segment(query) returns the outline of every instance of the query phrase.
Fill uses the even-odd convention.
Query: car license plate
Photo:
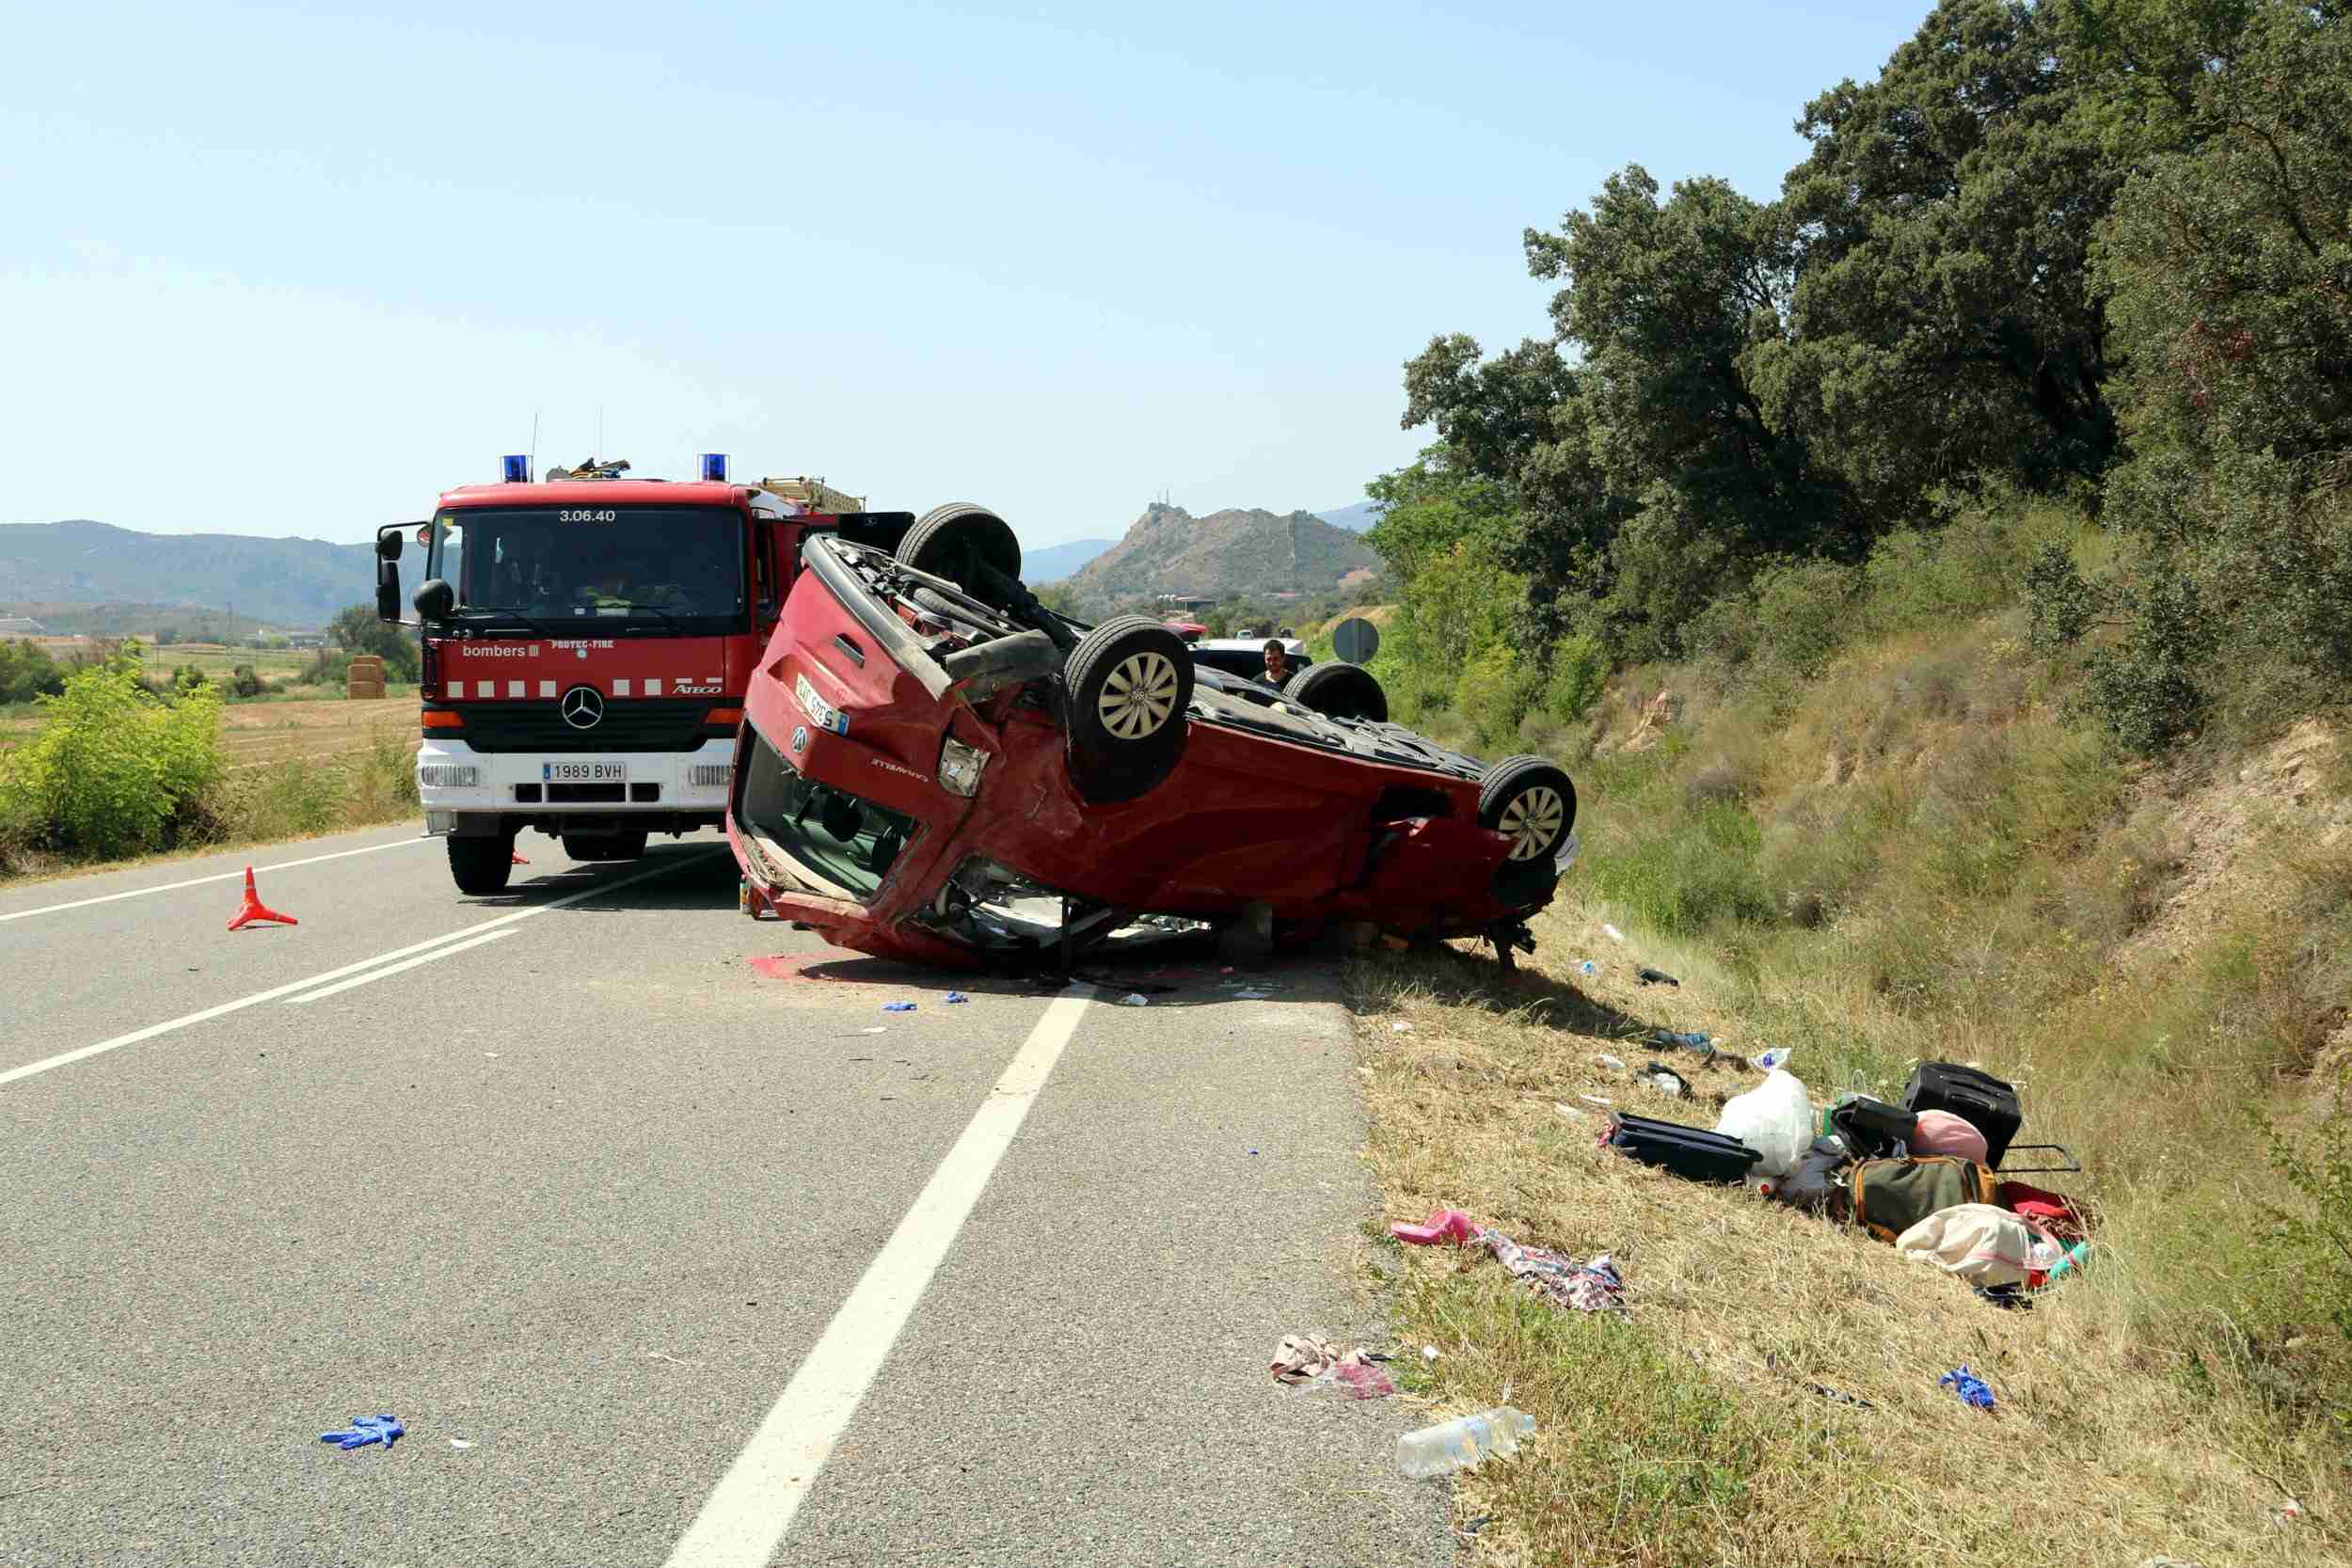
[[[543,762],[543,783],[625,783],[628,779],[626,763],[615,761]]]

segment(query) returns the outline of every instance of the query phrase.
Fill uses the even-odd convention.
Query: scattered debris
[[[318,1441],[336,1444],[345,1450],[379,1444],[389,1449],[405,1433],[405,1425],[394,1416],[389,1413],[372,1417],[351,1418],[350,1430],[321,1433]]]
[[[1392,1033],[1408,1033],[1413,1032],[1414,1027],[1411,1022],[1403,1021],[1395,1021],[1391,1025]]]
[[[945,997],[945,1003],[948,1005],[964,1004],[971,1000],[969,996],[962,992],[951,990]]]
[[[1711,1036],[1697,1032],[1679,1032],[1664,1029],[1656,1029],[1645,1037],[1644,1042],[1671,1049],[1677,1048],[1702,1052],[1711,1055]]]
[[[1643,1081],[1665,1094],[1678,1098],[1689,1092],[1689,1083],[1677,1073],[1659,1063],[1652,1061],[1646,1063],[1642,1072]]]
[[[245,870],[243,901],[238,912],[228,925],[227,929],[232,932],[256,922],[266,922],[295,926],[300,923],[294,917],[278,912],[262,904],[258,896],[252,866],[248,865]]]
[[[1243,990],[1234,992],[1234,1000],[1263,1000],[1269,998],[1270,992],[1261,990]]]
[[[1375,1363],[1388,1358],[1359,1346],[1342,1354],[1331,1343],[1310,1336],[1285,1336],[1277,1345],[1269,1369],[1274,1380],[1311,1392],[1345,1387],[1356,1400],[1386,1397],[1396,1392],[1394,1385]]]
[[[1425,1362],[1434,1362],[1439,1358],[1439,1352],[1434,1344],[1425,1344],[1422,1349],[1422,1356]]]
[[[1812,1391],[1830,1401],[1866,1410],[1873,1410],[1877,1407],[1867,1400],[1855,1395],[1840,1391],[1817,1384],[1809,1386]]]
[[[1995,1408],[1995,1401],[1993,1392],[1983,1381],[1972,1375],[1967,1365],[1963,1365],[1938,1379],[1939,1386],[1950,1386],[1964,1402],[1974,1407],[1989,1411]]]
[[[1622,932],[1612,924],[1604,923],[1603,927],[1604,932],[1613,940],[1621,943],[1626,941]]]
[[[1678,988],[1679,982],[1677,978],[1654,968],[1645,966],[1638,971],[1638,979],[1643,985],[1659,984]]]
[[[1787,1048],[1771,1048],[1753,1058],[1753,1064],[1762,1070],[1771,1071],[1783,1068],[1792,1053]]]
[[[1626,1063],[1620,1058],[1605,1053],[1596,1054],[1594,1060],[1597,1065],[1613,1071],[1623,1071],[1626,1068]]]
[[[1577,972],[1582,975],[1589,977],[1597,974],[1597,966],[1595,961],[1587,959],[1578,963]]]
[[[1555,1102],[1555,1111],[1564,1116],[1579,1118],[1586,1117],[1588,1113],[1562,1102]]]
[[[1149,999],[1144,995],[1137,992],[1132,992],[1120,999],[1119,1005],[1128,1006],[1144,1006],[1149,1005]]]
[[[1421,1227],[1396,1222],[1390,1227],[1391,1234],[1400,1242],[1416,1245],[1430,1245],[1448,1241],[1457,1245],[1468,1244],[1477,1238],[1480,1228],[1468,1213],[1458,1210],[1439,1209],[1432,1212],[1428,1220]]]
[[[1579,1095],[1580,1099],[1593,1105],[1603,1107],[1611,1107],[1614,1104],[1611,1099],[1590,1095]]]
[[[462,1450],[469,1449],[474,1445],[469,1440],[452,1438],[448,1440],[453,1449]]]
[[[1584,1311],[1604,1311],[1630,1315],[1624,1298],[1624,1284],[1610,1256],[1603,1254],[1582,1264],[1564,1254],[1522,1245],[1490,1227],[1479,1232],[1478,1240],[1514,1275],[1539,1295],[1556,1305]]]
[[[1411,1480],[1441,1477],[1456,1469],[1474,1467],[1488,1457],[1514,1455],[1522,1438],[1535,1431],[1534,1418],[1507,1405],[1401,1435],[1398,1440],[1398,1461],[1401,1473]]]
[[[917,1010],[917,1004],[911,1001],[894,1001],[882,1004],[882,1010],[888,1012],[912,1012]]]

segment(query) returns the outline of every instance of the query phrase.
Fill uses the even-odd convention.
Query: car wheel
[[[1508,857],[1514,863],[1549,863],[1565,842],[1574,824],[1576,810],[1575,791],[1564,769],[1537,756],[1515,756],[1492,766],[1482,778],[1478,820],[1481,826],[1509,834],[1514,842]]]
[[[1011,528],[1000,517],[978,503],[958,502],[936,507],[914,524],[903,537],[894,555],[899,564],[956,582],[976,598],[1002,611],[1010,600],[992,580],[994,574],[1017,582],[1022,569],[1022,550]]]
[[[1125,800],[1141,795],[1164,780],[1181,756],[1188,728],[1186,711],[1194,690],[1194,673],[1184,646],[1178,635],[1141,616],[1116,617],[1090,630],[1073,652],[1063,673],[1070,708],[1069,734],[1074,772],[1081,788],[1092,800]]]
[[[647,834],[643,831],[630,832],[564,835],[561,840],[565,854],[574,860],[590,862],[630,861],[642,857],[646,846]]]
[[[488,836],[469,837],[450,836],[446,841],[449,863],[453,881],[462,894],[478,897],[504,892],[510,880],[513,854],[513,838],[502,833]]]
[[[1311,665],[1293,675],[1283,688],[1283,698],[1316,713],[1334,718],[1385,721],[1390,714],[1385,692],[1376,678],[1361,667],[1343,663]]]

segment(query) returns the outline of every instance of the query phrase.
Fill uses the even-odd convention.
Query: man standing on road
[[[1265,682],[1278,689],[1283,688],[1293,672],[1286,651],[1279,640],[1267,640],[1263,650]]]

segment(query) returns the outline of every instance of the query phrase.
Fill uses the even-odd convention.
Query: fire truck
[[[465,895],[493,895],[507,886],[517,833],[526,827],[561,839],[566,855],[590,862],[636,859],[653,833],[682,834],[723,822],[747,678],[778,619],[808,531],[831,530],[886,550],[908,531],[914,514],[867,512],[864,501],[808,477],[730,483],[724,454],[705,454],[700,480],[675,483],[629,477],[627,462],[593,461],[532,481],[528,456],[504,459],[502,483],[456,487],[442,494],[430,520],[389,525],[377,532],[377,613],[401,621],[400,562],[411,538],[423,546],[422,581],[413,598],[421,642],[421,740],[416,768],[427,835],[444,837],[453,881]]]

